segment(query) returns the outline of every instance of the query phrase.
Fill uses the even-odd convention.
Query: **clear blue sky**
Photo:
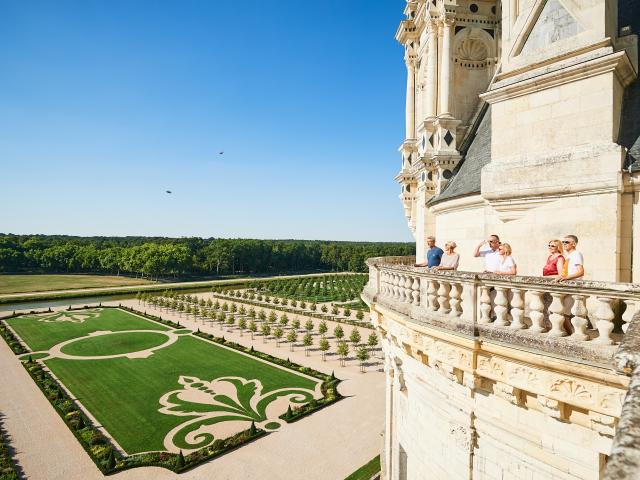
[[[392,37],[402,16],[404,0],[294,2],[289,0],[133,1],[44,1],[0,0],[0,232],[90,235],[137,235],[411,241],[393,178],[401,165],[397,148],[403,139],[405,73],[402,48]]]

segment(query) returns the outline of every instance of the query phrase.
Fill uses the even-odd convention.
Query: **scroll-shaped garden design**
[[[224,438],[233,433],[247,429],[253,421],[257,427],[267,430],[274,430],[280,427],[277,417],[286,411],[289,402],[300,405],[312,401],[317,393],[312,390],[300,388],[283,388],[263,393],[262,383],[256,379],[248,380],[241,377],[222,377],[208,382],[195,377],[181,376],[179,382],[183,388],[166,393],[159,401],[163,406],[159,412],[169,415],[192,417],[172,430],[165,438],[165,448],[170,451],[199,448],[209,445],[217,438]]]

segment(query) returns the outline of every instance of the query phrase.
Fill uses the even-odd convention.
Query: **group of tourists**
[[[559,280],[568,280],[579,279],[584,276],[584,268],[583,255],[577,250],[578,238],[574,235],[566,235],[562,241],[555,239],[548,242],[549,255],[542,271],[543,276],[555,278]],[[501,243],[498,235],[490,235],[487,240],[483,240],[475,249],[473,253],[473,257],[483,257],[485,266],[484,272],[502,275],[517,275],[517,264],[512,255],[512,247],[507,243]],[[434,270],[457,270],[460,258],[459,254],[455,253],[456,243],[452,241],[445,243],[444,250],[437,246],[435,237],[429,236],[427,240],[426,262],[417,264],[416,267],[427,267]]]

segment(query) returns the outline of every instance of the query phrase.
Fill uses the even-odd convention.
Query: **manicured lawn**
[[[279,428],[284,422],[277,417],[285,412],[289,401],[301,404],[310,402],[320,381],[183,332],[175,343],[153,351],[147,358],[129,358],[125,357],[88,360],[53,357],[43,361],[52,372],[96,419],[128,454],[152,451],[188,451],[209,445],[215,440],[211,430],[220,427],[226,432],[220,439],[249,428],[252,420],[269,428]],[[115,332],[82,339],[63,347],[63,354],[83,356],[113,355],[140,351],[166,342],[167,336],[153,330],[168,330],[164,326],[119,309],[106,308],[61,312],[57,315],[18,317],[7,321],[34,350],[47,350],[65,340],[81,337],[98,330]],[[150,330],[146,332],[127,332],[127,330]],[[277,400],[284,396],[284,403]]]
[[[316,382],[286,370],[280,369],[236,352],[191,336],[181,336],[177,342],[166,348],[155,351],[153,355],[145,359],[133,359],[123,358],[79,361],[54,358],[45,362],[52,371],[74,394],[129,454],[153,450],[164,450],[163,439],[169,431],[189,418],[163,414],[158,411],[161,406],[159,400],[165,393],[182,388],[178,382],[179,376],[189,376],[208,381],[221,377],[237,376],[249,379],[259,379],[262,383],[264,392],[286,387],[315,388]]]
[[[79,340],[63,347],[61,351],[65,354],[79,356],[103,356],[124,354],[144,350],[161,345],[167,341],[168,337],[160,333],[146,332],[121,332],[115,334],[105,335]]]
[[[34,351],[47,350],[59,343],[74,338],[82,337],[96,331],[157,330],[168,330],[165,326],[121,310],[115,309],[91,309],[87,310],[76,310],[52,314],[21,316],[6,321],[28,345]],[[66,321],[65,317],[71,319]]]
[[[154,283],[147,280],[120,276],[84,275],[51,275],[47,274],[21,275],[4,274],[6,275],[0,275],[0,294],[33,292],[88,288],[136,285]]]

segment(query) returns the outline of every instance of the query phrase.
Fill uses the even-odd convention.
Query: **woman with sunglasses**
[[[517,275],[517,266],[512,256],[512,250],[511,246],[507,243],[501,243],[498,248],[500,263],[497,271],[492,273],[503,275]]]
[[[543,269],[543,276],[559,277],[563,271],[565,261],[562,242],[556,239],[548,241],[548,247],[550,255],[548,256],[547,261]]]

